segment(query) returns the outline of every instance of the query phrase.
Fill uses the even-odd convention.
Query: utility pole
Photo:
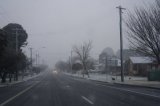
[[[71,66],[71,73],[72,71],[72,49],[71,52],[71,60],[70,58]]]
[[[21,29],[16,28],[12,30],[16,31],[15,32],[16,38],[15,36],[16,40],[15,38],[16,42],[15,46],[16,52],[18,52],[19,46],[18,35],[19,37],[18,32],[19,31],[23,30]]]
[[[37,61],[37,65],[40,65],[40,56],[38,52],[37,57],[38,55]]]
[[[41,47],[37,49],[37,51],[36,58],[38,58],[36,60],[37,64],[36,62],[37,66],[41,64],[40,59],[40,51],[38,51],[40,49],[45,49],[47,47]],[[42,61],[42,63],[43,63],[43,62]]]
[[[116,8],[120,9],[119,10],[120,22],[119,21],[120,29],[120,51],[121,65],[121,82],[124,82],[124,78],[123,67],[123,42],[122,29],[122,14],[123,12],[121,11],[126,9],[124,8],[123,8],[120,6]]]
[[[30,53],[31,65],[31,73],[32,71],[33,66],[32,63],[32,52],[33,48],[30,48]]]
[[[36,53],[36,66],[38,66],[38,53]]]
[[[40,65],[39,64],[39,59],[40,57],[38,51],[36,54],[36,66]]]
[[[21,29],[16,28],[11,30],[15,31],[14,35],[15,33],[15,45],[16,53],[18,53],[19,49],[18,34],[18,31],[23,30]],[[16,69],[15,80],[18,80],[18,71]],[[16,62],[17,64],[17,61]]]
[[[109,71],[108,65],[109,67],[108,62],[108,57],[106,55],[105,61],[105,65],[106,75],[106,79],[108,82],[108,75],[109,77],[108,73],[109,75],[108,71]]]
[[[70,70],[68,71],[71,71],[71,60],[71,56],[69,56],[69,62],[70,68],[69,66]],[[72,73],[73,72],[71,72],[71,73]]]

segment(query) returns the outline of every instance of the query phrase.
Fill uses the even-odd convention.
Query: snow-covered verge
[[[27,81],[31,79],[39,76],[43,74],[45,72],[42,72],[38,74],[34,74],[31,76],[32,75],[24,76],[25,77],[20,76],[18,77],[18,81],[11,80],[13,81],[11,82],[9,82],[9,79],[6,79],[6,83],[0,83],[0,87],[3,87],[15,84],[22,82]],[[0,81],[1,81],[1,80],[0,79]]]
[[[105,82],[111,83],[122,84],[133,85],[138,86],[142,86],[154,88],[160,88],[160,82],[158,81],[149,81],[148,82],[147,77],[141,77],[129,76],[125,76],[124,78],[124,82],[121,82],[121,77],[119,76],[115,76],[103,74],[94,73],[90,73],[92,74],[89,74],[89,79],[87,75],[84,77],[84,79],[86,79]],[[76,74],[66,73],[64,74],[69,75],[71,76],[83,78],[83,76],[81,75],[83,74],[78,74],[78,73]]]

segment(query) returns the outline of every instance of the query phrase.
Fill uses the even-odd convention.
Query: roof
[[[73,63],[77,64],[81,64],[81,61],[79,60],[77,60]]]
[[[130,57],[130,61],[131,59],[132,63],[139,64],[144,64],[153,63],[153,59],[149,57]]]

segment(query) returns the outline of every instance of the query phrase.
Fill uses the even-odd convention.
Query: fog
[[[91,53],[94,58],[98,58],[98,56],[103,49],[107,47],[111,47],[116,52],[119,48],[119,16],[118,9],[115,8],[121,4],[126,9],[123,14],[123,20],[125,21],[127,18],[127,12],[132,11],[136,7],[143,6],[150,2],[153,2],[153,0],[1,0],[0,7],[0,28],[10,23],[16,23],[21,24],[28,34],[28,46],[24,50],[29,57],[29,52],[28,48],[32,46],[34,55],[38,51],[41,57],[41,61],[43,58],[50,66],[54,65],[56,61],[61,60],[67,60],[73,45],[79,45],[85,41],[91,40],[93,43],[93,48]],[[124,29],[124,48],[128,48],[128,42],[126,38],[127,34]],[[122,25],[125,27],[125,24]]]

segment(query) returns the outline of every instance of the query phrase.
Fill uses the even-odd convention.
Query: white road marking
[[[12,97],[0,104],[0,106],[3,106],[15,99],[17,97],[21,95],[33,87],[39,83],[35,83],[37,84],[32,85],[20,92],[14,96]]]
[[[110,86],[99,84],[95,84],[98,85],[99,85],[107,87],[114,89],[121,90],[121,91],[125,91],[138,94],[152,97],[160,99],[160,96],[153,95],[144,93],[131,90],[120,88]]]
[[[94,104],[92,101],[87,98],[83,96],[81,96],[83,99],[92,105]]]

